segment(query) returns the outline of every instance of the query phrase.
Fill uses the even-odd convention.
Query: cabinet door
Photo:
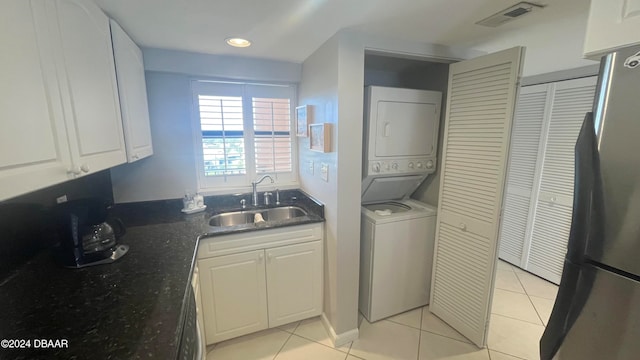
[[[322,311],[322,290],[323,286],[322,279],[322,248],[321,241],[312,242],[269,249],[266,250],[267,261],[266,265],[267,271],[267,285],[269,316],[269,326],[273,327],[283,325],[295,321],[319,315]]]
[[[60,86],[64,95],[65,117],[75,166],[84,173],[97,171],[117,165],[126,161],[124,141],[116,81],[109,21],[107,17],[96,4],[89,0],[57,0],[51,10],[55,15],[52,20],[57,24],[59,38],[56,55],[59,70]]]
[[[548,133],[546,137],[539,192],[536,204],[530,246],[526,254],[527,260],[526,269],[555,283],[559,283],[566,253],[572,214],[574,183],[574,152],[576,141],[586,113],[592,109],[596,85],[596,77],[579,79],[560,82],[554,85]]]
[[[200,287],[205,326],[206,343],[210,344],[268,328],[267,304],[264,259],[264,250],[258,250],[244,253],[215,257],[198,261],[199,275],[201,280]]]
[[[6,0],[0,4],[0,47],[2,51],[0,58],[0,136],[0,201],[15,196],[70,179],[67,171],[72,166],[57,85],[57,81],[53,61],[50,56],[51,44],[47,36],[46,18],[45,9],[42,2],[19,0]]]
[[[640,44],[640,4],[640,0],[591,0],[588,22],[587,23],[584,51],[585,56],[597,60],[603,55],[623,47]]]
[[[119,95],[128,162],[133,162],[153,154],[147,97],[144,68],[143,57],[141,50],[115,21],[111,20],[111,29]]]
[[[440,188],[430,306],[430,310],[480,347],[485,347],[497,254],[498,232],[502,207],[508,150],[519,78],[524,49],[517,47],[511,49],[450,65],[448,87],[449,91],[443,149],[442,174]]]
[[[535,202],[531,200],[533,193],[539,184],[537,180],[539,172],[537,170],[541,161],[541,141],[546,122],[547,112],[551,108],[546,105],[551,99],[550,85],[544,84],[525,87],[521,89],[516,108],[513,127],[509,158],[509,165],[507,173],[506,191],[503,215],[500,231],[500,258],[521,267],[525,267],[524,249],[530,238],[530,215],[533,211],[532,206]]]

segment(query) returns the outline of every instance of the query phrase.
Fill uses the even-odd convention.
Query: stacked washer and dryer
[[[365,108],[361,224],[361,242],[359,308],[368,321],[372,322],[428,304],[430,288],[436,220],[436,207],[408,198],[436,167],[436,156],[442,96],[441,92],[373,86],[365,87]]]

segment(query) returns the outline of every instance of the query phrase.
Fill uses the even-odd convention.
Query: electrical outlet
[[[307,172],[311,175],[315,174],[314,173],[314,162],[313,160],[309,160],[307,163]]]
[[[322,163],[321,166],[321,178],[326,182],[330,181],[329,180],[328,171],[329,173],[329,165],[325,163]]]
[[[56,198],[56,203],[59,204],[63,203],[68,201],[67,196],[66,194]]]

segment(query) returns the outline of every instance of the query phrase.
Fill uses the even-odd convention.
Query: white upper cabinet
[[[0,154],[0,201],[126,162],[124,140],[117,89],[109,20],[91,0],[7,0],[0,3],[0,45],[3,50],[0,59]]]
[[[143,56],[139,48],[115,21],[111,19],[111,32],[115,61],[119,95],[128,162],[133,162],[153,154],[145,78]]]
[[[71,169],[71,161],[58,89],[55,69],[50,54],[51,44],[46,37],[47,32],[44,3],[21,0],[5,0],[0,7],[0,47],[2,51],[0,58],[0,134],[0,201],[10,197],[70,179],[72,175],[68,174],[67,170]]]
[[[640,44],[640,0],[591,0],[590,11],[587,25],[584,49],[584,55],[589,58],[599,60],[599,57],[605,54],[630,45]]]
[[[122,163],[126,161],[124,140],[116,80],[109,20],[97,5],[90,0],[58,0],[54,2],[49,2],[51,21],[59,31],[53,31],[52,36],[59,43],[54,48],[62,92],[65,115],[75,171],[80,169],[82,173],[96,172]]]

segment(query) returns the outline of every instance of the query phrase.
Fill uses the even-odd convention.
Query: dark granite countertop
[[[190,280],[199,237],[285,226],[324,221],[323,207],[296,190],[282,193],[286,199],[282,204],[294,203],[308,211],[309,216],[267,225],[249,225],[230,229],[208,227],[207,220],[214,213],[233,209],[243,195],[205,198],[208,208],[205,212],[189,215],[181,214],[181,200],[172,200],[116,205],[113,214],[124,221],[128,231],[119,242],[130,246],[129,253],[114,263],[80,269],[66,269],[57,265],[49,252],[40,253],[0,283],[0,339],[31,339],[31,349],[0,350],[0,359],[31,359],[35,358],[94,359],[172,359],[176,357],[183,317],[182,310]],[[68,340],[68,348],[33,349],[33,339]]]

